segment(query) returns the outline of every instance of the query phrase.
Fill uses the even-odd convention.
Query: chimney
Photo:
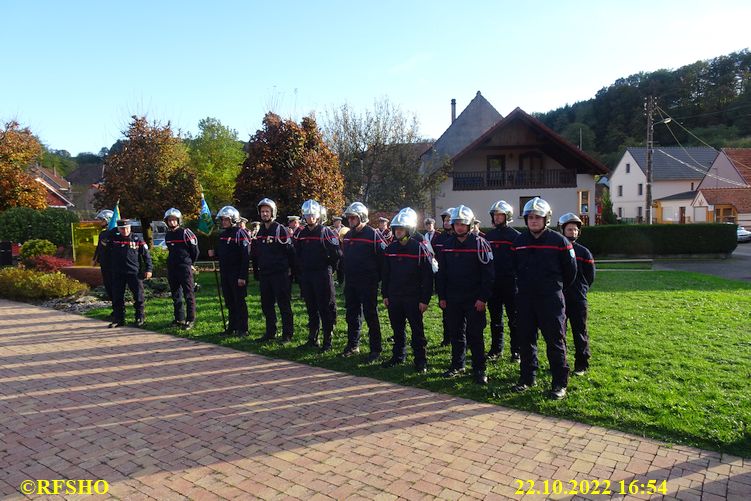
[[[456,119],[456,99],[451,99],[451,123],[453,123]]]

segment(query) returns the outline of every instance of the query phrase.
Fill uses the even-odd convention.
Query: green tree
[[[71,158],[70,154],[64,150],[51,150],[43,146],[43,153],[40,162],[41,166],[46,168],[54,172],[63,177],[65,176],[77,168],[77,164],[75,160]]]
[[[602,214],[601,218],[603,224],[616,224],[617,220],[616,216],[613,211],[613,206],[608,187],[604,187],[602,195]]]
[[[39,161],[42,155],[42,146],[28,128],[21,128],[18,122],[12,121],[0,128],[0,212],[12,207],[27,207],[37,209],[46,208],[46,189],[32,177],[26,173],[26,168]]]
[[[198,125],[200,131],[197,137],[187,139],[189,148],[190,164],[197,173],[199,182],[210,207],[215,209],[228,204],[232,201],[235,183],[245,156],[242,142],[238,140],[238,135],[237,131],[224,126],[218,119],[208,117],[200,121]]]
[[[112,148],[105,162],[103,188],[95,195],[97,208],[112,208],[119,199],[122,216],[126,218],[138,218],[142,223],[145,237],[148,243],[152,243],[150,221],[161,220],[165,210],[170,207],[179,208],[185,216],[197,215],[200,209],[200,189],[195,171],[190,167],[187,148],[181,139],[173,134],[169,123],[162,125],[156,122],[150,124],[145,117],[132,116],[132,121],[118,149]]]
[[[343,191],[344,183],[336,155],[327,146],[313,116],[305,117],[300,124],[292,120],[284,120],[274,113],[268,112],[263,119],[263,127],[252,136],[246,146],[247,157],[238,176],[234,196],[236,206],[244,216],[251,218],[256,214],[256,203],[265,196],[276,202],[280,214],[299,214],[302,203],[307,199],[315,199],[328,208],[341,211],[344,204]]]

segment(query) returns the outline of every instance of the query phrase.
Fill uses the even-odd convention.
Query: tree
[[[199,135],[186,141],[189,147],[190,163],[198,175],[198,179],[210,208],[216,208],[231,203],[235,186],[235,182],[245,155],[242,142],[238,140],[238,135],[237,131],[224,126],[218,119],[208,117],[199,122]]]
[[[348,201],[361,201],[372,209],[393,211],[409,205],[415,208],[424,208],[428,201],[430,189],[441,180],[437,177],[426,178],[418,175],[420,164],[420,156],[429,145],[420,138],[416,116],[407,114],[385,98],[375,102],[373,109],[358,114],[346,104],[329,114],[324,128],[327,141],[338,155],[345,180],[345,196]]]
[[[613,211],[613,206],[608,187],[604,187],[602,195],[602,210],[601,219],[603,224],[616,224],[618,221]]]
[[[343,193],[344,183],[337,158],[323,140],[322,134],[314,118],[310,116],[303,118],[301,124],[289,119],[285,120],[270,112],[265,115],[262,128],[251,137],[245,148],[247,155],[237,179],[234,197],[238,209],[246,216],[256,215],[256,203],[265,196],[275,200],[280,214],[299,214],[302,203],[307,199],[315,199],[325,207],[339,211],[343,209],[344,203]]]
[[[50,150],[43,146],[43,153],[40,162],[42,167],[44,167],[54,172],[63,177],[65,176],[77,168],[77,164],[75,160],[71,158],[69,152],[62,150]]]
[[[95,196],[95,205],[99,208],[112,208],[119,199],[122,217],[134,217],[141,220],[147,242],[152,243],[150,221],[161,220],[166,208],[177,207],[186,216],[197,215],[200,209],[200,191],[195,171],[190,167],[187,148],[180,138],[173,135],[169,122],[163,126],[156,122],[149,124],[146,118],[134,116],[128,130],[123,132],[125,139],[121,141],[119,149],[112,148],[105,162],[103,187]]]
[[[42,155],[42,146],[28,128],[21,128],[17,122],[11,121],[0,130],[0,212],[12,207],[26,207],[36,209],[42,209],[46,207],[46,189],[32,177],[26,173],[26,169],[31,165],[39,161]]]

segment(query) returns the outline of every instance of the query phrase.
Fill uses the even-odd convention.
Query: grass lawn
[[[597,270],[652,270],[652,262],[597,262]]]
[[[339,316],[333,351],[321,356],[317,351],[298,348],[307,338],[306,315],[302,301],[293,300],[296,340],[290,344],[261,344],[254,340],[263,334],[264,326],[256,283],[252,282],[248,299],[251,339],[221,338],[216,334],[222,330],[212,273],[204,272],[198,278],[203,287],[197,298],[198,322],[189,337],[242,350],[459,396],[634,433],[667,441],[751,457],[751,346],[751,284],[691,273],[611,271],[599,275],[590,296],[591,369],[585,377],[571,377],[567,399],[557,402],[545,398],[550,385],[544,342],[540,337],[540,370],[537,387],[520,396],[509,390],[518,377],[518,365],[510,363],[506,352],[503,360],[488,365],[489,387],[478,387],[468,377],[447,381],[439,375],[449,364],[450,348],[438,347],[442,337],[440,313],[435,300],[426,315],[429,367],[428,375],[415,375],[410,364],[392,369],[363,365],[368,339],[363,339],[361,358],[344,359],[338,356],[347,340],[342,297],[338,297]],[[151,299],[146,306],[147,329],[182,336],[184,332],[170,327],[172,308],[170,299]],[[392,334],[383,307],[380,315],[384,339]],[[103,319],[109,311],[95,310],[89,315]],[[573,368],[573,344],[569,334],[569,363]],[[390,356],[390,344],[385,344],[384,357]],[[486,351],[489,344],[489,332],[486,328]],[[129,321],[134,312],[128,307]],[[292,296],[298,297],[297,285]]]

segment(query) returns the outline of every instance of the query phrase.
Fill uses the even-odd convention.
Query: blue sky
[[[146,114],[151,120],[171,121],[174,127],[195,134],[199,119],[210,116],[237,130],[243,141],[257,130],[267,109],[297,119],[313,111],[322,119],[326,111],[346,102],[360,111],[384,96],[418,118],[422,136],[437,138],[450,123],[450,98],[456,98],[459,113],[479,90],[504,115],[518,106],[528,112],[544,111],[589,98],[616,79],[641,71],[672,68],[750,47],[751,1],[633,1],[626,2],[562,1],[351,1],[130,1],[125,2],[83,1],[0,0],[0,28],[5,44],[0,56],[0,121],[15,119],[31,128],[49,148],[96,152],[118,140],[133,114]]]

